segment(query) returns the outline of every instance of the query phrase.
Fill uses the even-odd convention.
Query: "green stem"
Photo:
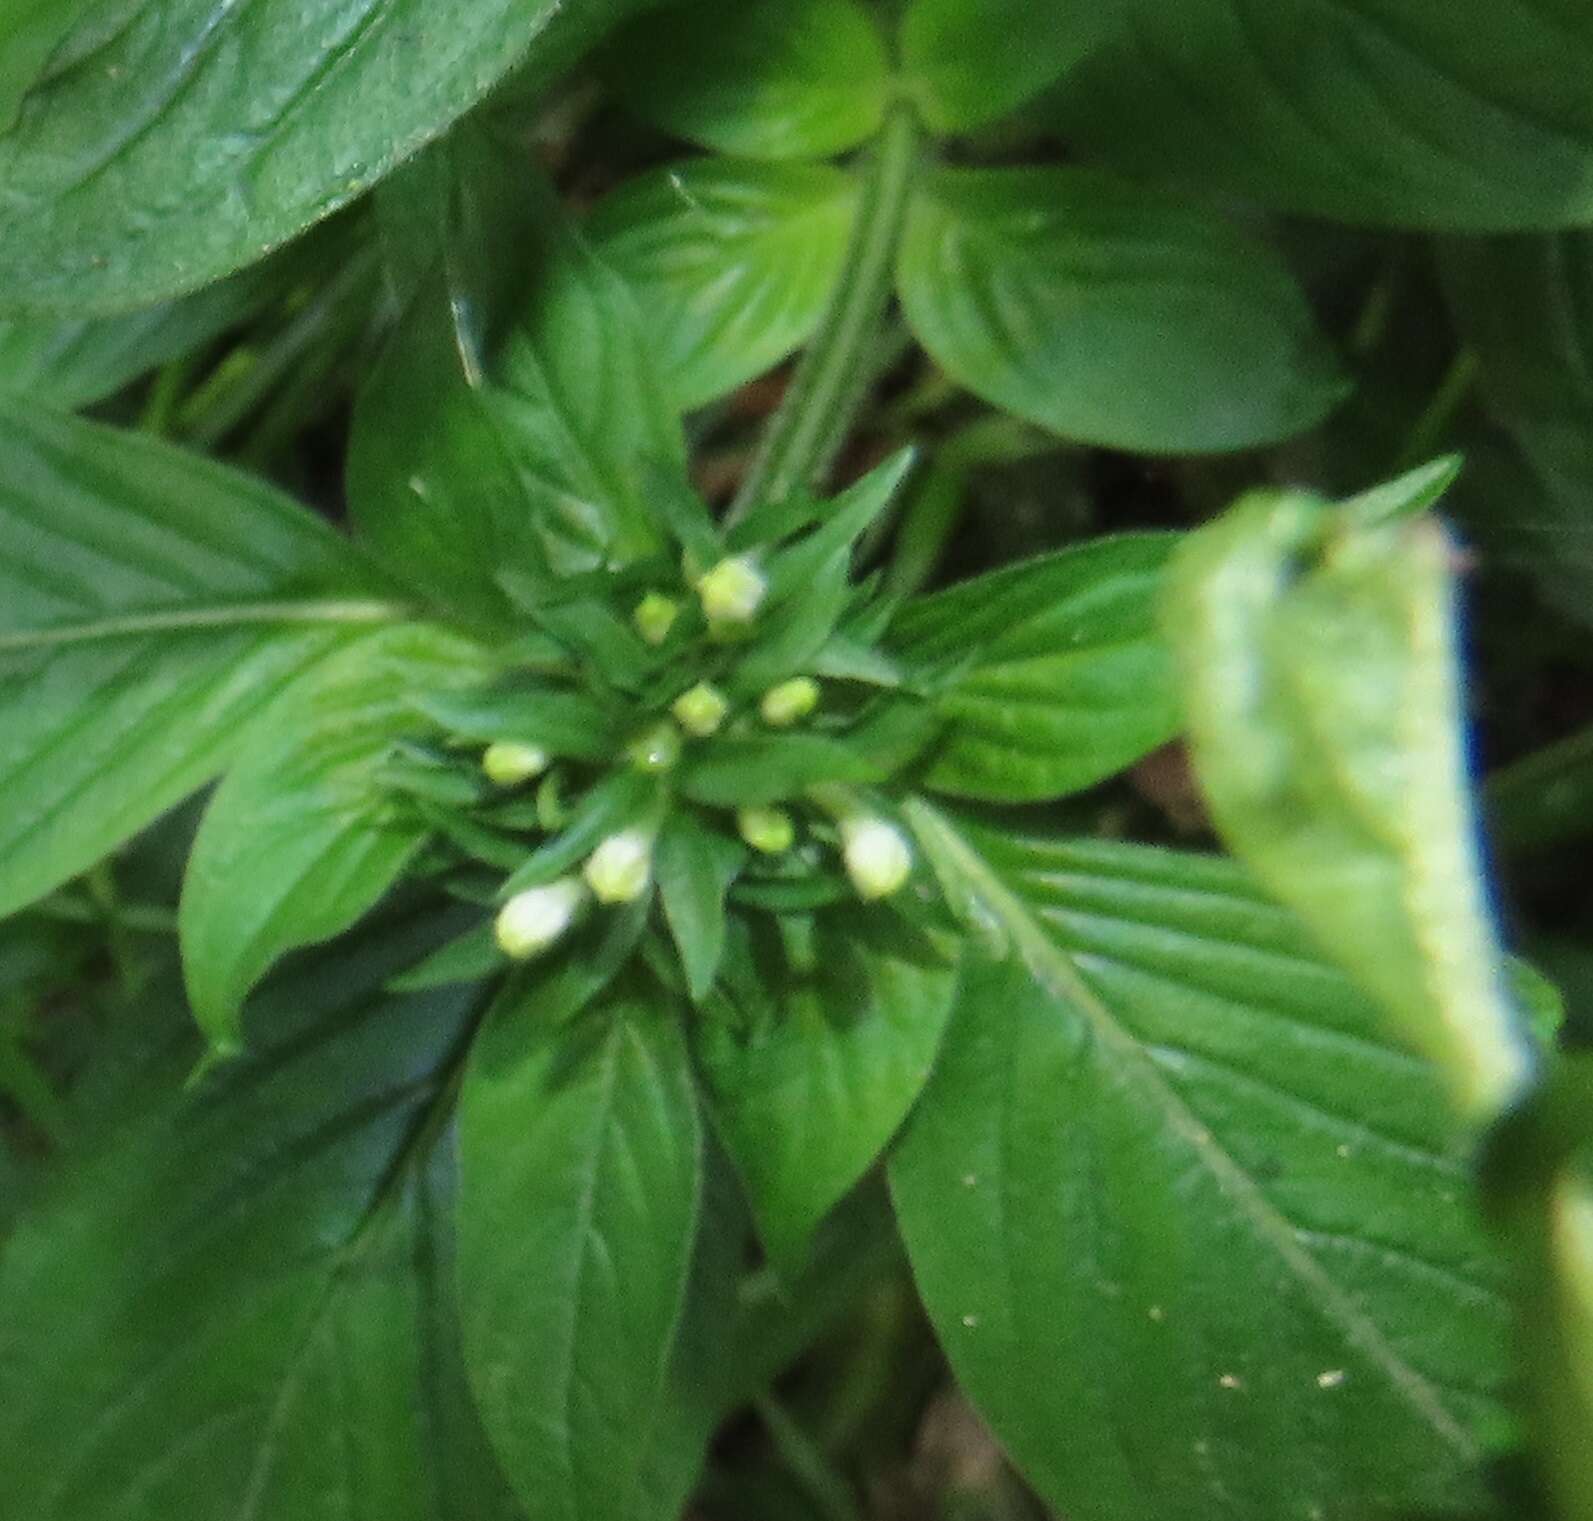
[[[857,408],[874,378],[870,362],[892,291],[895,260],[918,157],[919,127],[912,106],[900,101],[890,111],[877,143],[872,168],[863,188],[850,248],[818,331],[800,361],[787,394],[768,428],[726,520],[734,524],[762,503],[781,501],[810,484],[823,472],[846,435]]]

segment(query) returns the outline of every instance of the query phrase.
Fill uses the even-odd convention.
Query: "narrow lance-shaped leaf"
[[[1377,1009],[1313,952],[1298,924],[1230,862],[1137,846],[1021,839],[972,828],[918,803],[907,810],[924,850],[984,950],[970,967],[935,1072],[891,1164],[893,1191],[918,1283],[959,1379],[1028,1476],[1060,1512],[1083,1521],[1134,1521],[1160,1513],[1207,1521],[1269,1521],[1461,1510],[1481,1496],[1477,1466],[1512,1379],[1506,1277],[1472,1218],[1468,1162],[1458,1149],[1435,1072],[1387,1038]]]
[[[1502,980],[1502,958],[1487,910],[1475,845],[1462,722],[1450,545],[1437,523],[1424,519],[1373,523],[1302,494],[1254,493],[1186,542],[1170,574],[1163,619],[1178,656],[1195,770],[1221,834],[1364,988],[1383,1003],[1401,1037],[1436,1063],[1462,1112],[1483,1121],[1518,1094],[1531,1073],[1532,1052]]]
[[[47,894],[217,774],[245,741],[251,719],[306,670],[373,624],[400,617],[383,583],[330,527],[256,481],[153,440],[59,417],[9,402],[0,406],[0,789],[0,914]]]
[[[1123,769],[1170,738],[1178,724],[1171,655],[1156,625],[1155,609],[1164,565],[1176,542],[1171,535],[1139,534],[1108,538],[1009,567],[906,604],[892,623],[887,647],[906,664],[943,675],[932,704],[949,726],[924,775],[925,785],[944,793],[993,801],[1040,801],[1090,786]]]
[[[87,17],[51,62],[51,79],[26,101],[14,129],[0,137],[0,309],[60,311],[76,316],[126,310],[193,289],[248,263],[360,195],[473,106],[512,68],[546,81],[637,5],[634,0],[415,0],[349,6],[338,0],[265,0],[219,7],[214,0],[133,0]]]
[[[643,1483],[691,1265],[701,1187],[701,1135],[681,1010],[656,987],[621,984],[574,1011],[559,1006],[546,983],[529,982],[508,989],[473,1052],[462,1092],[459,1292],[471,1382],[488,1431],[532,1521],[666,1521]]]
[[[0,1449],[9,1508],[40,1521],[132,1521],[250,1515],[261,1521],[437,1521],[441,1515],[512,1521],[521,1514],[491,1456],[464,1381],[452,1285],[454,1161],[446,1114],[447,1077],[472,1012],[468,990],[401,999],[376,992],[383,976],[424,953],[450,925],[435,910],[345,941],[263,995],[263,1049],[187,1094],[169,1064],[120,1098],[132,1116],[72,1165],[8,1238],[0,1282]]]
[[[251,987],[277,959],[294,948],[330,939],[368,911],[393,884],[430,832],[425,816],[381,788],[375,771],[393,741],[415,734],[419,721],[411,702],[417,691],[458,686],[480,678],[488,665],[480,649],[438,627],[402,625],[374,632],[323,663],[271,711],[269,725],[245,750],[207,806],[188,862],[179,919],[186,982],[196,1017],[214,1047],[231,1051],[242,1043],[241,1007]]]

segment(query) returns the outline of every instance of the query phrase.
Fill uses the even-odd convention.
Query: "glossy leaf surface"
[[[395,607],[371,593],[384,586],[329,527],[259,482],[154,441],[10,404],[0,408],[0,750],[0,914],[16,909],[76,874],[219,772],[246,738],[248,723],[288,684],[362,629],[396,616]]]
[[[881,33],[867,9],[856,0],[686,0],[625,27],[606,53],[608,69],[624,100],[642,117],[673,133],[721,152],[773,159],[823,157],[860,145],[881,126],[889,93],[889,62]]]
[[[1073,439],[1143,452],[1186,453],[1239,449],[1287,438],[1320,421],[1344,395],[1335,359],[1316,329],[1305,298],[1276,254],[1205,208],[1087,169],[942,170],[911,207],[899,264],[901,300],[915,334],[942,368],[985,400]]]
[[[1476,1492],[1475,1465],[1509,1375],[1503,1275],[1472,1221],[1468,1180],[1433,1072],[1386,1040],[1378,1012],[1308,948],[1295,922],[1228,862],[1141,847],[1016,839],[976,832],[920,805],[910,810],[923,847],[990,957],[971,969],[935,1074],[892,1160],[893,1190],[918,1282],[958,1376],[1022,1468],[1057,1508],[1084,1521],[1129,1521],[1164,1512],[1199,1518],[1353,1517],[1438,1505]]]
[[[139,0],[80,28],[47,86],[30,95],[13,130],[0,138],[0,309],[60,310],[75,316],[133,308],[189,290],[243,266],[365,191],[480,100],[510,69],[523,63],[544,78],[568,64],[607,27],[635,8],[629,0],[401,0],[394,4],[332,0],[270,0],[243,6],[215,0]]]
[[[946,686],[933,703],[950,725],[925,774],[926,785],[945,793],[993,801],[1038,801],[1086,788],[1120,770],[1169,739],[1179,724],[1171,655],[1156,626],[1156,604],[1164,566],[1176,542],[1171,536],[1144,534],[1107,539],[1008,567],[909,603],[892,624],[889,648],[907,663],[948,670]]]
[[[629,181],[600,204],[588,226],[598,252],[632,285],[649,317],[649,332],[672,395],[683,408],[696,407],[726,394],[778,363],[812,335],[840,270],[857,201],[851,176],[830,167],[704,158],[656,170]]]
[[[1175,177],[1283,209],[1358,223],[1479,231],[1561,226],[1593,220],[1593,103],[1584,84],[1593,49],[1593,13],[1579,0],[1347,0],[1327,6],[1312,0],[1113,0],[1114,34],[1063,86],[1058,124],[1079,144],[1128,172]]]
[[[854,906],[821,913],[792,943],[760,930],[737,938],[716,989],[694,1023],[695,1049],[712,1093],[718,1126],[748,1192],[766,1249],[777,1260],[790,1260],[824,1216],[878,1159],[927,1081],[953,1001],[957,971],[945,948],[884,909],[864,910]]]
[[[1531,1073],[1533,1055],[1504,985],[1502,956],[1488,914],[1475,842],[1463,730],[1450,546],[1438,524],[1423,518],[1363,526],[1351,505],[1335,512],[1314,498],[1290,493],[1254,493],[1184,543],[1168,580],[1163,622],[1177,653],[1194,767],[1220,833],[1366,990],[1383,1003],[1398,1034],[1437,1064],[1462,1112],[1483,1122],[1518,1095]]]
[[[532,1520],[605,1521],[655,1516],[658,1496],[643,1483],[687,1286],[702,1186],[700,1126],[681,1013],[653,987],[618,986],[573,1013],[557,1005],[537,981],[511,988],[496,1007],[472,1055],[462,1094],[459,1286],[470,1378],[488,1430]]]

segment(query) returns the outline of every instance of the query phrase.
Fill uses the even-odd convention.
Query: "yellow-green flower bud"
[[[737,812],[738,831],[745,843],[764,854],[780,854],[790,849],[795,840],[795,825],[790,815],[784,810],[773,807],[746,807]]]
[[[670,710],[681,728],[699,738],[705,738],[718,731],[729,711],[729,704],[723,695],[709,683],[699,683],[676,699]]]
[[[751,556],[742,555],[723,559],[697,581],[696,586],[705,615],[711,624],[743,624],[751,621],[764,601],[768,590],[767,582]]]
[[[906,838],[896,826],[881,818],[860,814],[842,820],[840,826],[845,867],[856,891],[867,902],[889,896],[905,884],[912,870],[912,853]]]
[[[760,703],[760,712],[765,722],[774,727],[787,727],[795,724],[812,713],[819,703],[820,689],[816,681],[808,677],[797,677],[781,683],[765,692]]]
[[[682,748],[680,731],[672,722],[664,721],[646,731],[631,742],[628,751],[631,761],[638,769],[649,772],[660,772],[672,769],[679,761]]]
[[[509,787],[515,786],[541,775],[551,762],[546,751],[537,746],[511,741],[500,741],[490,745],[483,755],[482,768],[488,779],[498,786]]]
[[[671,598],[655,592],[645,596],[632,612],[633,624],[641,638],[650,646],[657,647],[664,643],[672,629],[680,611],[678,603]]]
[[[651,879],[652,863],[652,839],[642,830],[632,829],[608,837],[588,859],[583,869],[584,878],[598,901],[607,904],[621,904],[633,902],[645,892]]]
[[[566,933],[585,900],[586,889],[580,881],[572,877],[566,878],[516,894],[500,910],[495,923],[495,934],[499,947],[511,958],[519,960],[531,958],[545,950]]]

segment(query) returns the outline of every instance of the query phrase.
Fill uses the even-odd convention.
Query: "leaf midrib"
[[[413,615],[413,610],[392,602],[375,599],[330,599],[294,600],[290,599],[170,607],[18,630],[0,631],[0,654],[53,648],[105,640],[135,638],[157,633],[184,633],[267,624],[290,626],[326,624],[374,624],[396,622]]]
[[[939,811],[919,797],[907,802],[903,811],[930,854],[949,860],[985,906],[1003,924],[1029,968],[1045,986],[1083,1014],[1108,1050],[1154,1105],[1169,1127],[1224,1186],[1224,1192],[1348,1341],[1373,1361],[1433,1432],[1469,1462],[1480,1454],[1475,1441],[1442,1404],[1431,1383],[1399,1355],[1382,1331],[1299,1242],[1294,1229],[1166,1081],[1132,1033],[1125,1029],[1022,900]]]

